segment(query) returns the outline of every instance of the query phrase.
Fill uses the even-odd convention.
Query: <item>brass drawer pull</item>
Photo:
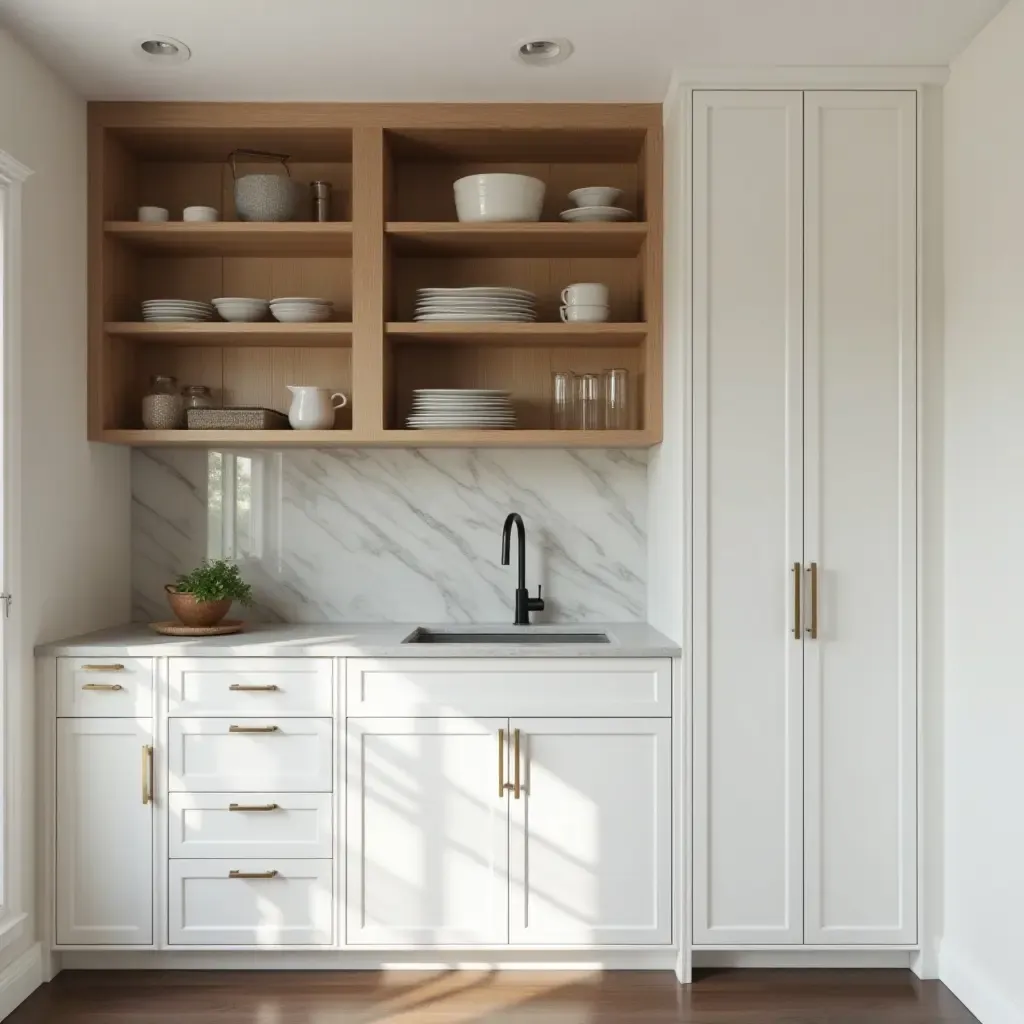
[[[88,691],[121,691],[125,688],[121,684],[91,683],[83,684],[82,689]]]
[[[278,691],[279,687],[275,684],[261,685],[254,685],[234,683],[229,686],[229,691],[244,692],[263,692]]]
[[[278,731],[279,727],[276,725],[254,726],[244,726],[231,724],[229,727],[229,732],[234,733],[272,733]]]
[[[807,630],[811,639],[818,639],[818,565],[815,561],[810,564],[810,588],[811,622]]]
[[[86,664],[81,666],[82,671],[92,672],[107,671],[116,672],[125,670],[124,664],[111,664],[107,665],[99,664]]]
[[[794,563],[792,568],[794,592],[793,594],[794,604],[794,616],[793,635],[797,640],[801,639],[802,624],[801,605],[801,598],[802,568],[800,563]]]
[[[507,791],[512,788],[511,784],[505,782],[504,775],[505,766],[504,729],[499,728],[498,733],[498,784],[499,798],[504,798]]]
[[[142,801],[143,805],[147,805],[152,802],[153,796],[152,786],[153,774],[153,758],[154,748],[150,745],[144,745],[142,749]]]
[[[238,870],[231,870],[228,877],[232,879],[270,879],[275,877],[279,874],[277,870],[272,870],[264,872],[245,872]]]
[[[520,728],[514,729],[514,779],[513,790],[515,799],[520,799],[521,793],[520,770]]]
[[[262,805],[247,805],[232,803],[229,806],[229,811],[234,812],[263,812],[278,810],[278,803],[270,803]]]

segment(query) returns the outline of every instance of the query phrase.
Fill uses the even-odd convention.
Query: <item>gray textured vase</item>
[[[279,222],[291,220],[295,212],[297,197],[295,186],[290,177],[276,174],[249,174],[236,178],[234,188],[235,205],[238,218],[243,221],[264,222]]]

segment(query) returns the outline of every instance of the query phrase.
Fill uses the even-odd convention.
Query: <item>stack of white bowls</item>
[[[281,322],[291,323],[324,322],[331,318],[333,310],[332,302],[321,298],[299,297],[283,297],[270,300],[270,310],[274,318]]]
[[[222,319],[231,322],[255,322],[263,320],[266,316],[269,308],[268,300],[255,298],[235,297],[222,297],[213,299],[213,304]]]
[[[631,211],[613,205],[621,194],[621,190],[613,187],[601,186],[590,186],[577,189],[569,193],[569,197],[576,204],[574,208],[562,211],[560,215],[561,219],[572,222],[610,222],[632,220],[634,215]]]
[[[208,302],[178,299],[145,300],[142,304],[142,315],[145,322],[167,323],[176,322],[199,322],[212,320],[214,315],[214,307]]]
[[[536,294],[525,290],[509,287],[465,287],[461,288],[422,288],[417,290],[417,301],[413,319],[418,322],[533,322],[536,318]]]
[[[414,404],[412,412],[406,422],[411,429],[510,429],[516,427],[516,418],[508,391],[481,389],[416,389],[414,393]]]
[[[471,175],[459,179],[453,183],[457,215],[460,222],[493,222],[497,221],[516,222],[540,221],[545,191],[545,183],[539,179],[525,175],[510,173],[489,173]]]

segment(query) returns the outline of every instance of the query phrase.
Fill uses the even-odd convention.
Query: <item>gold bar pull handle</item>
[[[124,664],[86,664],[81,666],[81,671],[92,672],[98,672],[102,671],[109,672],[117,672],[126,670]]]
[[[229,806],[229,812],[269,812],[278,809],[278,803],[271,803],[259,805],[248,805],[235,803],[231,803]]]
[[[269,879],[274,878],[280,873],[276,870],[271,870],[263,872],[247,872],[239,870],[230,870],[228,877],[232,879]]]
[[[125,688],[121,684],[111,683],[85,683],[81,688],[86,691],[121,691]]]
[[[521,793],[520,762],[520,728],[514,729],[514,781],[513,790],[515,799],[520,799]]]
[[[244,692],[267,692],[278,691],[279,687],[275,684],[259,685],[254,685],[234,683],[229,686],[229,691]]]
[[[818,565],[815,561],[810,564],[810,589],[811,621],[807,631],[811,639],[818,639]]]
[[[498,734],[498,784],[499,798],[504,798],[506,787],[504,780],[504,762],[505,758],[504,747],[504,730],[499,727]]]
[[[795,638],[799,640],[802,632],[801,601],[802,567],[800,563],[793,563],[792,571],[793,575],[794,623],[792,632]]]
[[[233,724],[229,726],[229,732],[234,733],[272,733],[278,731],[279,726],[275,725],[255,726],[243,726]]]
[[[152,745],[144,745],[142,748],[142,801],[143,805],[147,805],[151,803],[153,798],[152,788],[153,772],[153,757],[154,749]]]

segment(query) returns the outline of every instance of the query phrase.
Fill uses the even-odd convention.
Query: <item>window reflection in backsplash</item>
[[[241,453],[212,451],[207,454],[207,558],[225,558],[241,563],[252,560],[260,560],[264,569],[273,570],[280,557],[281,546],[279,537],[281,480],[281,454],[271,452]]]

